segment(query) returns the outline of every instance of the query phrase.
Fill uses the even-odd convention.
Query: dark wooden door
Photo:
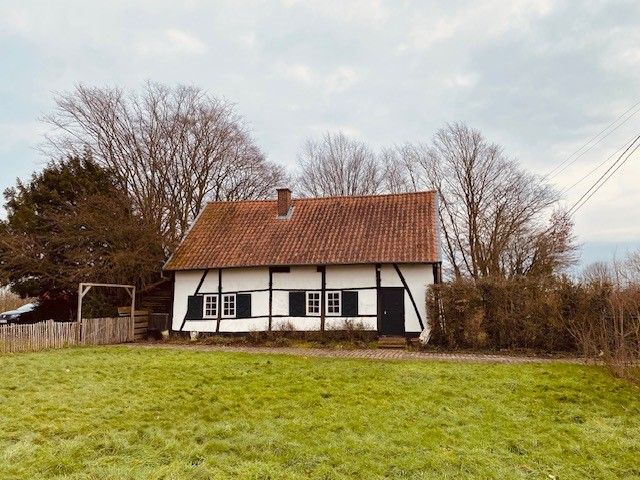
[[[404,289],[401,287],[384,287],[380,289],[381,328],[380,335],[404,335],[405,331],[404,304]]]

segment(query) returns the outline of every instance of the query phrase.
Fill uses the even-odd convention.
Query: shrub
[[[570,352],[603,359],[617,375],[637,378],[640,361],[640,285],[630,282],[624,283],[608,280],[573,282],[566,278],[544,277],[522,277],[510,279],[488,278],[476,280],[464,279],[432,286],[427,296],[427,301],[433,344],[447,348],[496,349],[531,349],[547,352]]]
[[[445,284],[434,285],[430,290],[427,300],[433,343],[450,348],[499,349],[532,349],[552,352],[576,350],[576,341],[570,332],[562,309],[565,280],[531,278],[499,279],[486,278],[476,281],[464,279]]]

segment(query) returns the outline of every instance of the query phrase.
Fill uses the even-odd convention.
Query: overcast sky
[[[450,121],[463,121],[477,128],[530,170],[544,175],[640,100],[640,1],[557,1],[544,0],[434,1],[228,1],[16,1],[0,0],[0,189],[14,184],[16,177],[25,178],[46,160],[34,150],[44,130],[37,117],[51,110],[53,93],[70,89],[77,83],[138,88],[148,79],[173,84],[194,84],[235,103],[250,125],[259,144],[270,159],[291,166],[304,139],[337,129],[377,146],[429,140],[437,128]],[[576,214],[576,231],[585,248],[585,261],[620,255],[632,247],[640,247],[640,151]],[[560,189],[569,187],[640,130],[640,117],[631,110],[628,120],[553,180]],[[599,171],[566,193],[566,206],[575,202],[596,178]]]

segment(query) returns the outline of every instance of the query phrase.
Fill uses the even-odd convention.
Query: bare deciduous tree
[[[407,145],[383,152],[383,158],[386,170],[394,173],[385,176],[387,191],[405,191],[435,189],[440,193],[439,213],[442,227],[443,249],[454,275],[458,277],[467,275],[476,278],[494,275],[509,276],[513,275],[551,273],[571,263],[574,251],[571,220],[559,211],[549,215],[557,203],[558,196],[554,189],[537,177],[522,170],[515,161],[506,157],[499,146],[488,142],[479,131],[462,124],[450,124],[437,132],[431,145]]]
[[[326,133],[320,141],[308,140],[298,158],[299,175],[296,187],[300,195],[311,196],[360,195],[379,193],[382,186],[383,176],[375,154],[362,142],[350,139],[342,133],[334,134]]]
[[[580,279],[583,284],[595,286],[601,286],[613,284],[614,276],[612,266],[605,262],[599,261],[590,264],[585,267],[580,275]]]
[[[587,299],[583,301],[587,313],[572,319],[570,330],[586,354],[600,356],[614,373],[640,383],[640,319],[640,268],[640,250],[610,263],[598,262],[587,266],[582,273],[580,286],[583,291],[588,293]],[[579,310],[580,303],[575,301],[570,310]]]
[[[56,99],[57,108],[43,120],[55,128],[45,147],[54,150],[56,154],[77,154],[88,149],[95,160],[114,171],[133,200],[135,207],[146,221],[151,221],[163,237],[165,248],[171,251],[207,200],[234,200],[262,198],[270,194],[274,184],[281,183],[285,174],[282,168],[266,161],[231,105],[207,94],[199,88],[186,86],[169,87],[148,82],[141,93],[127,93],[117,88],[97,88],[80,85],[70,92],[59,94]]]

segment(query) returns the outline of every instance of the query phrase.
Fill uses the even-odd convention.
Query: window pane
[[[218,300],[217,295],[206,295],[204,298],[204,317],[209,318],[216,318],[218,313],[217,306]]]
[[[228,294],[223,296],[222,315],[224,317],[235,317],[236,312],[235,311],[235,294]]]
[[[327,292],[327,313],[337,315],[335,314],[340,314],[340,306],[341,292]]]
[[[320,292],[307,292],[307,314],[320,314]]]

